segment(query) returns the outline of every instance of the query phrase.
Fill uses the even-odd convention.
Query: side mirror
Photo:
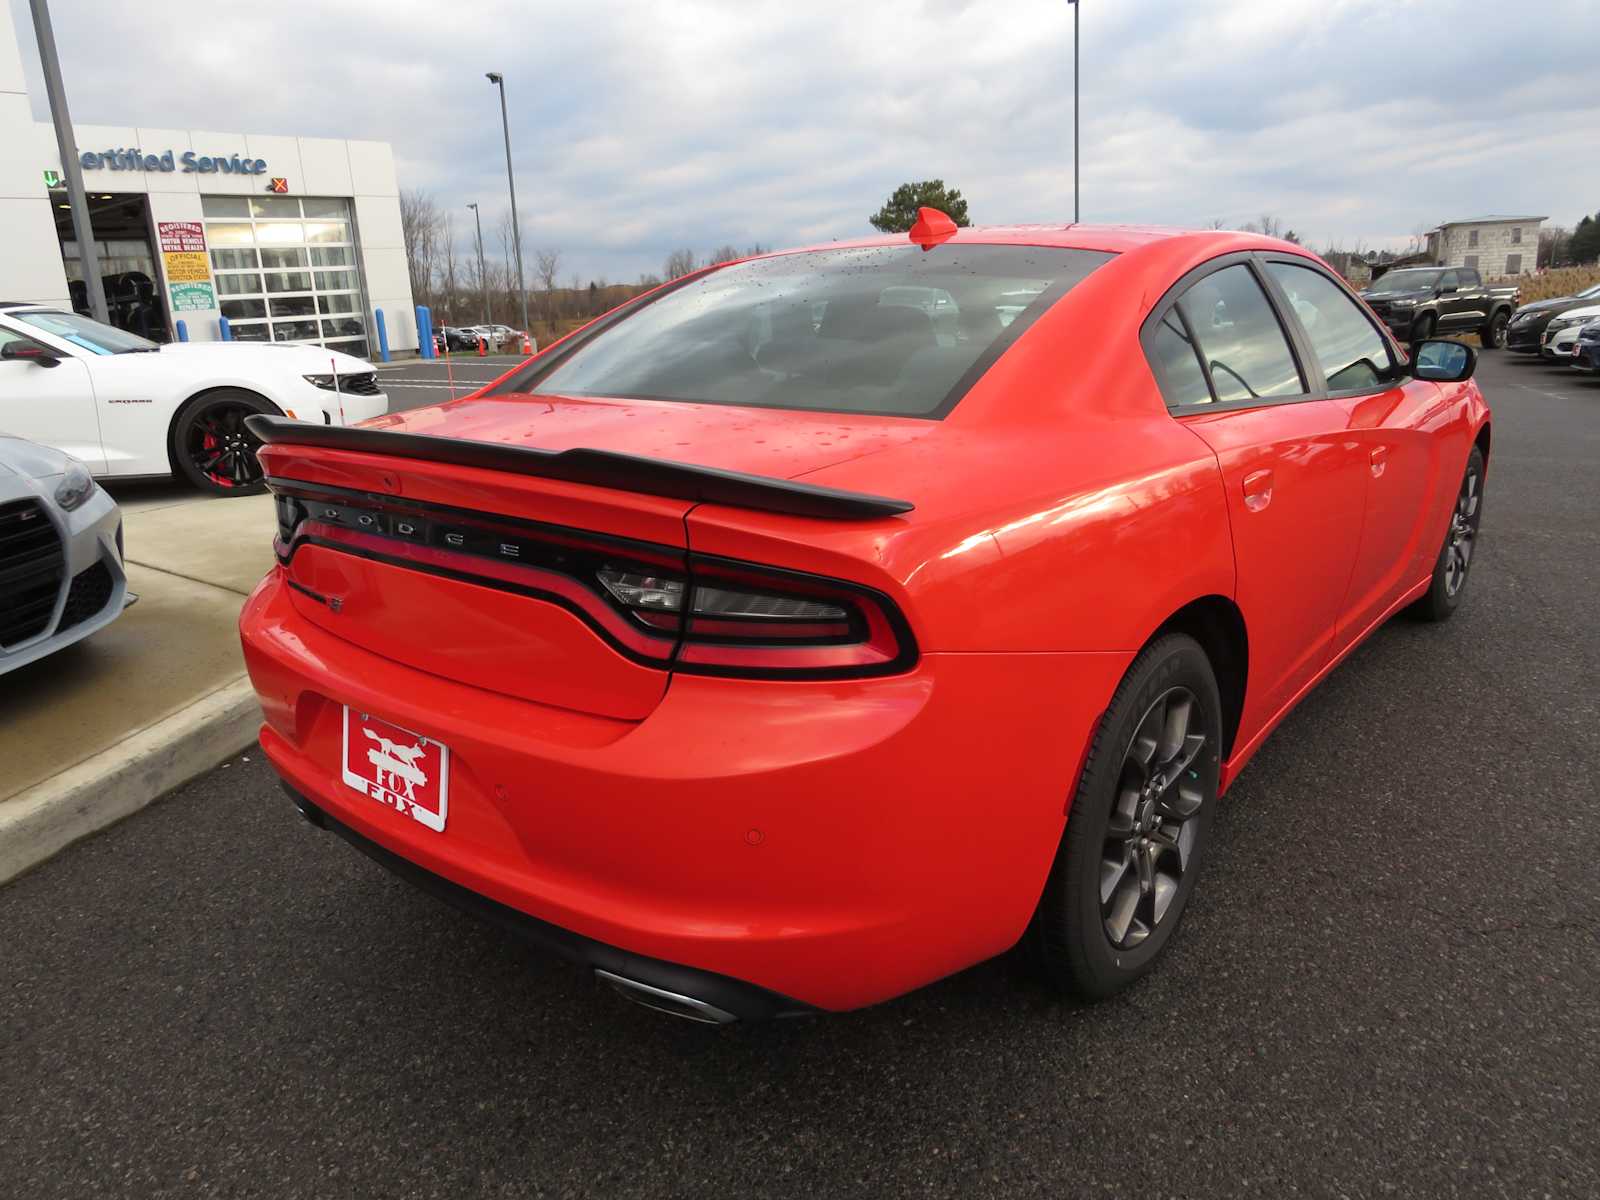
[[[52,349],[35,343],[21,342],[10,342],[0,347],[0,360],[9,361],[30,362],[45,368],[52,368],[58,365],[60,355]]]
[[[1410,371],[1416,378],[1434,382],[1459,382],[1471,378],[1475,370],[1478,355],[1471,347],[1453,340],[1440,339],[1423,341],[1414,346]]]

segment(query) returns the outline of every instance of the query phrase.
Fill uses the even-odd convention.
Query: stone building
[[[1536,265],[1539,229],[1546,216],[1491,216],[1448,222],[1428,233],[1427,254],[1437,265],[1476,268],[1485,279],[1532,272]]]

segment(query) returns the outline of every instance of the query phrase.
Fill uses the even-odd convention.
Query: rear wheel
[[[1471,452],[1428,592],[1412,606],[1412,613],[1426,621],[1444,621],[1453,614],[1463,595],[1474,554],[1482,512],[1484,459],[1480,449],[1475,445]]]
[[[241,389],[219,389],[190,401],[175,420],[172,435],[172,458],[179,472],[199,488],[215,494],[247,494],[262,491],[262,470],[255,455],[260,444],[243,423],[251,415],[276,411],[264,398]]]
[[[1505,341],[1505,334],[1509,321],[1509,314],[1507,310],[1501,309],[1495,312],[1480,331],[1480,340],[1484,348],[1502,348]]]
[[[1161,637],[1138,656],[1119,686],[1097,732],[1070,809],[1067,827],[1030,933],[1043,972],[1058,987],[1087,999],[1102,999],[1128,986],[1148,971],[1176,929],[1195,882],[1217,794],[1221,748],[1220,697],[1211,664],[1199,644],[1184,634]]]

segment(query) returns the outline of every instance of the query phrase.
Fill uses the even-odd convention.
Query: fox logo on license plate
[[[342,777],[348,786],[438,832],[443,832],[447,815],[449,752],[445,745],[346,706],[344,712]]]

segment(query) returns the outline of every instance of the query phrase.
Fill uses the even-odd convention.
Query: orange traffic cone
[[[484,357],[487,353],[485,340],[480,334],[477,339],[478,357]]]
[[[522,343],[521,352],[526,355],[531,355],[533,351],[531,340],[528,334],[524,333],[522,339]]]

